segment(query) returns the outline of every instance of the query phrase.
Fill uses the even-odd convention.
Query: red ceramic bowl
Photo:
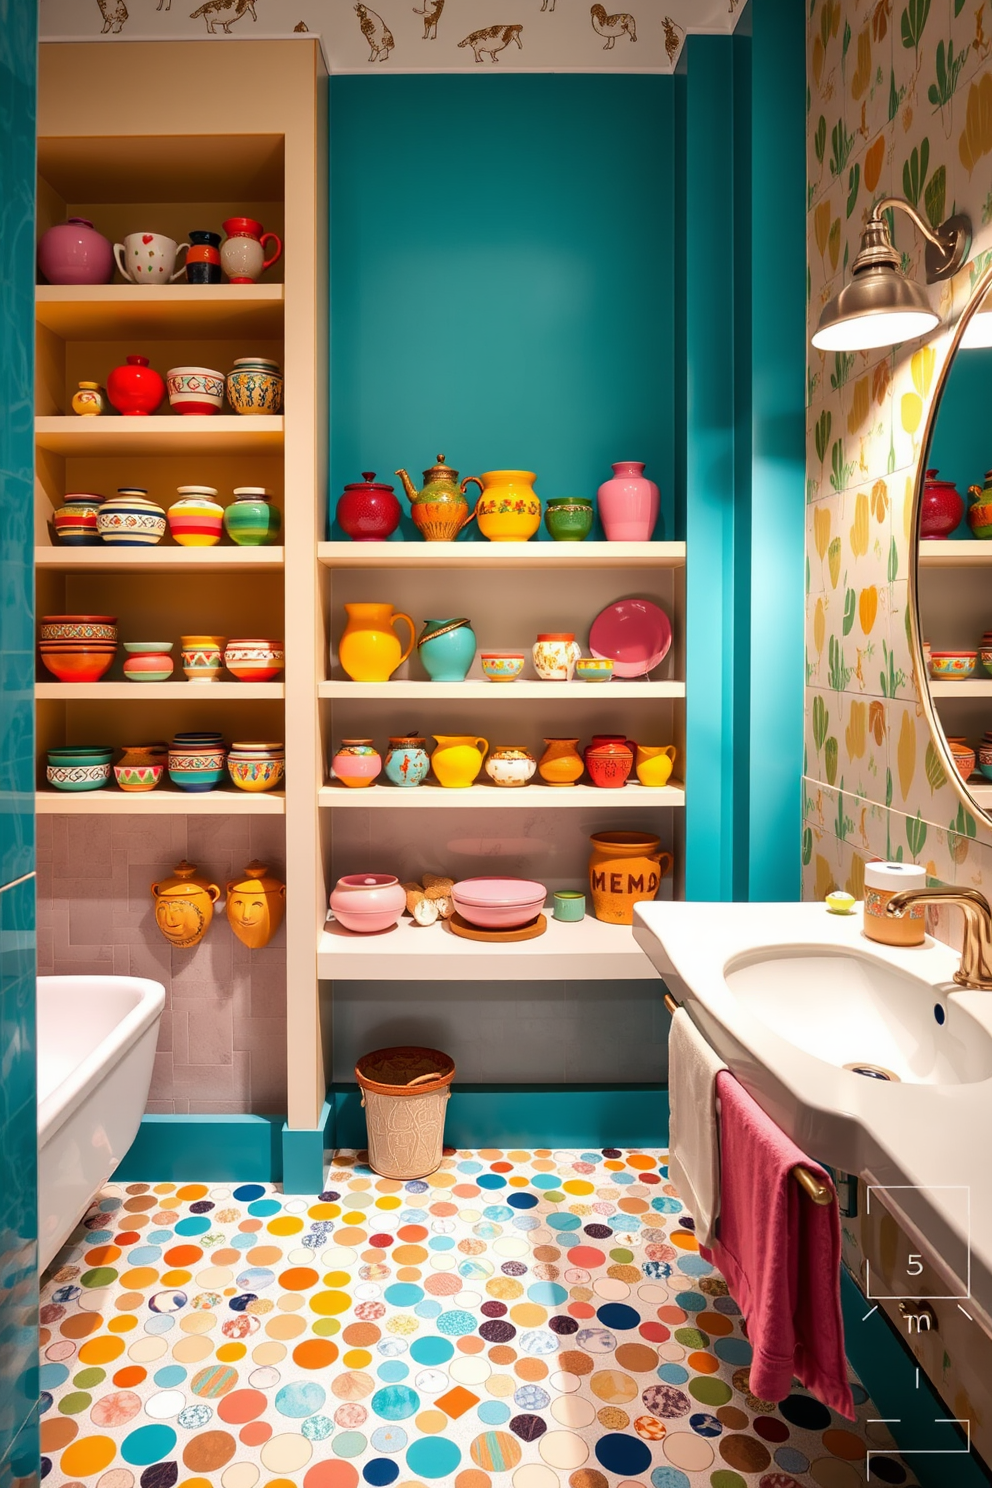
[[[114,659],[114,652],[96,652],[91,650],[73,653],[59,652],[43,652],[42,661],[47,670],[59,680],[65,682],[88,683],[100,680],[111,665]]]
[[[469,923],[485,929],[511,929],[532,921],[542,910],[547,894],[546,887],[538,882],[523,879],[480,877],[461,881],[453,886],[452,897],[457,912]]]

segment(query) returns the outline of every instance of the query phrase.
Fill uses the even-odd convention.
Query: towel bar
[[[666,991],[664,994],[663,999],[666,1010],[673,1016],[680,1006],[670,994]]]
[[[792,1170],[793,1176],[815,1204],[825,1206],[832,1203],[834,1196],[832,1190],[827,1186],[819,1182],[804,1165],[796,1165]]]

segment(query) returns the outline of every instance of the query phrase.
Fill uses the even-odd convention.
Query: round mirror
[[[982,275],[957,326],[938,381],[921,444],[922,456],[916,478],[915,525],[918,539],[914,602],[910,606],[911,622],[915,621],[913,648],[922,685],[921,698],[946,776],[967,805],[992,823],[992,269]]]

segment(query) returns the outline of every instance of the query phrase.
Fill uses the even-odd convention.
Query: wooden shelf
[[[285,814],[285,792],[245,792],[233,787],[220,788],[210,792],[188,792],[163,784],[148,792],[125,792],[113,785],[91,792],[70,792],[47,789],[37,791],[35,799],[35,813],[80,815],[97,814],[125,815],[138,814],[163,815]]]
[[[675,681],[614,681],[609,683],[551,682],[524,680],[508,683],[492,683],[485,679],[474,679],[459,683],[436,683],[429,681],[405,680],[371,684],[342,681],[318,683],[318,696],[323,699],[378,700],[417,700],[502,701],[526,699],[543,701],[564,700],[602,703],[607,697],[620,701],[635,699],[665,700],[685,697],[685,683]],[[992,696],[992,680],[988,685]]]
[[[583,568],[620,568],[641,567],[680,568],[685,566],[685,542],[622,543],[537,541],[497,543],[473,541],[439,542],[388,541],[384,542],[325,542],[317,545],[318,562],[330,567],[355,568],[436,568],[525,569],[550,567]]]
[[[931,696],[936,699],[956,697],[965,700],[974,700],[992,698],[992,678],[975,678],[966,680],[931,680],[929,685]]]
[[[228,682],[220,681],[211,683],[169,682],[142,683],[120,682],[68,683],[55,681],[35,683],[36,700],[69,702],[78,701],[127,701],[142,702],[170,700],[182,701],[227,702],[261,700],[282,700],[285,695],[285,684],[276,682],[258,683]]]
[[[388,981],[398,986],[411,981],[452,981],[601,980],[657,979],[658,974],[635,940],[630,927],[607,925],[589,914],[579,923],[556,922],[548,908],[546,933],[534,940],[497,945],[457,938],[443,922],[424,928],[405,916],[393,930],[367,935],[347,931],[335,922],[328,922],[317,946],[318,977],[367,981]]]
[[[967,567],[992,565],[992,542],[977,540],[921,540],[918,545],[918,559],[920,567]]]
[[[201,286],[178,283],[147,287],[135,285],[38,286],[36,290],[36,321],[66,341],[111,341],[132,337],[157,337],[172,340],[185,336],[215,340],[247,336],[278,338],[283,334],[284,288],[282,284],[222,285]]]
[[[330,809],[468,809],[484,808],[533,810],[538,809],[629,810],[685,807],[685,793],[681,783],[663,788],[645,788],[635,781],[620,789],[602,789],[585,783],[564,789],[533,782],[522,788],[508,788],[478,783],[466,789],[445,788],[431,782],[412,789],[376,784],[370,787],[354,788],[331,782],[318,791],[318,806]]]
[[[166,414],[144,417],[102,416],[98,417],[60,416],[35,418],[36,445],[39,449],[65,456],[84,457],[203,454],[244,454],[277,453],[283,446],[284,421],[282,416],[248,415],[177,415]]]
[[[118,573],[122,572],[173,573],[183,570],[200,573],[229,572],[243,568],[253,573],[283,569],[284,549],[280,546],[244,547],[235,546],[193,547],[158,545],[151,547],[118,547],[107,544],[89,546],[40,546],[35,548],[35,568],[73,573]]]

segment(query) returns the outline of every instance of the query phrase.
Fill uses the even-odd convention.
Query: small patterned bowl
[[[234,785],[243,790],[251,792],[259,792],[273,789],[280,784],[284,777],[285,769],[285,758],[241,758],[231,755],[227,762],[228,773]]]
[[[988,675],[992,675],[992,648],[987,648],[983,645],[979,653],[980,661],[983,668]]]
[[[483,674],[490,680],[496,682],[512,682],[518,678],[524,667],[525,657],[523,652],[513,653],[509,652],[491,653],[482,652],[480,657]]]
[[[111,769],[109,761],[105,763],[83,764],[48,765],[46,772],[48,783],[57,789],[72,792],[91,791],[104,787],[109,781]]]
[[[115,765],[113,769],[116,782],[122,790],[135,793],[151,791],[159,784],[165,769],[164,763],[151,765]]]
[[[228,401],[237,413],[247,415],[278,415],[282,406],[283,378],[277,363],[244,359],[235,362],[235,369],[227,375],[226,386]]]
[[[222,748],[187,751],[170,750],[168,758],[169,777],[176,786],[189,792],[204,792],[212,790],[223,781],[225,773],[226,751]]]
[[[209,415],[218,413],[223,404],[225,380],[221,372],[201,367],[187,366],[168,370],[166,381],[170,405],[176,413],[188,415]]]
[[[579,658],[575,664],[575,675],[578,680],[589,682],[607,682],[612,679],[614,672],[614,661],[610,658]]]
[[[967,747],[951,746],[951,753],[955,766],[962,779],[967,781],[975,768],[976,758],[975,751]]]
[[[931,651],[931,676],[938,680],[964,680],[971,677],[975,669],[977,653],[975,650],[957,650],[955,651]]]

